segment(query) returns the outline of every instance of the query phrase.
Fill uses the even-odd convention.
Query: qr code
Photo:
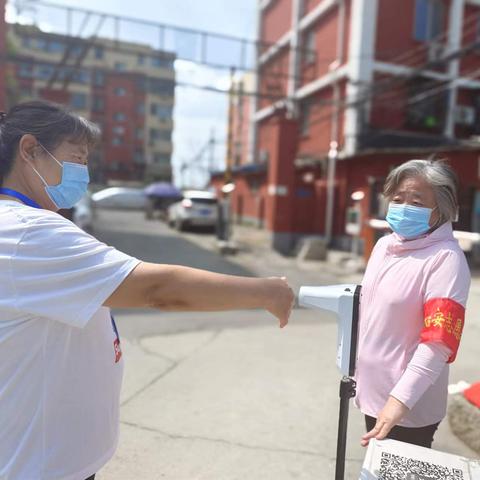
[[[466,480],[461,470],[447,467],[427,462],[388,453],[382,452],[381,458],[379,480]]]

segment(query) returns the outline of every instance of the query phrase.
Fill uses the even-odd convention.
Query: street
[[[169,313],[141,310],[115,311],[124,351],[125,375],[122,399],[120,444],[116,455],[98,475],[99,480],[140,478],[144,480],[243,479],[330,479],[334,477],[338,413],[338,387],[340,375],[335,366],[336,323],[334,317],[296,308],[286,329],[280,330],[268,313],[256,311],[227,313]],[[203,233],[179,234],[158,221],[145,221],[141,213],[102,211],[96,223],[95,236],[123,251],[149,262],[179,264],[239,275],[286,275],[296,289],[305,277],[306,284],[346,283],[345,278],[334,279],[329,272],[300,271],[291,259],[272,259],[266,252],[262,258],[249,254],[224,258],[204,247],[212,242],[211,236]],[[451,381],[479,379],[477,354],[478,321],[468,325],[459,358],[452,370]],[[365,452],[359,443],[363,428],[363,418],[351,404],[349,423],[346,470],[346,479],[357,479]],[[476,455],[451,434],[447,422],[442,423],[433,448],[471,457]],[[470,299],[478,306],[477,292]]]

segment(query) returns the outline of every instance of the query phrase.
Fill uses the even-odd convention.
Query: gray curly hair
[[[390,201],[399,185],[404,179],[419,176],[424,178],[433,189],[435,196],[439,215],[435,227],[437,227],[449,221],[453,222],[457,220],[458,212],[458,179],[456,174],[450,166],[445,160],[425,160],[415,159],[406,162],[397,167],[390,172],[385,182],[383,193],[386,198]]]

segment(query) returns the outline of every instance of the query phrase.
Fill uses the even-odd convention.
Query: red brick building
[[[272,233],[273,245],[282,252],[291,252],[300,238],[310,235],[320,235],[337,246],[349,248],[351,239],[346,230],[347,216],[359,211],[362,243],[368,253],[376,234],[370,226],[372,219],[383,217],[385,206],[380,194],[384,179],[392,167],[412,158],[425,158],[432,154],[449,159],[461,179],[461,202],[460,221],[454,228],[461,230],[480,231],[480,183],[479,179],[480,89],[480,0],[259,0],[259,45],[257,91],[249,163],[233,167],[236,186],[232,206],[238,217],[263,223]],[[362,191],[363,199],[353,201],[351,194]],[[214,184],[221,184],[221,176],[214,178]]]
[[[97,123],[103,132],[100,146],[91,156],[91,176],[95,183],[162,180],[171,182],[172,176],[171,160],[173,149],[172,133],[175,87],[174,54],[152,48],[146,45],[97,37],[92,44],[88,39],[46,32],[35,26],[14,24],[9,24],[7,36],[10,53],[7,58],[7,106],[30,99],[41,98],[70,105],[73,110]]]

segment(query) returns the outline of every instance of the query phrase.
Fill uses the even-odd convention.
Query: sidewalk
[[[120,446],[115,456],[97,476],[98,480],[158,480],[331,480],[334,475],[338,412],[338,387],[340,375],[335,366],[336,323],[333,317],[319,317],[317,313],[302,309],[294,311],[288,329],[281,330],[264,321],[268,315],[258,312],[248,314],[259,318],[258,326],[246,328],[224,328],[219,320],[218,329],[202,330],[143,338],[137,342],[122,341],[126,366],[122,397]],[[238,254],[229,258],[259,275],[286,275],[295,289],[305,284],[359,283],[363,275],[331,262],[299,262],[294,258],[281,256],[269,248],[265,232],[236,226],[235,238],[240,248]],[[480,325],[476,313],[480,305],[480,284],[475,282],[469,302],[469,315],[459,358],[452,368],[451,381],[479,379],[478,352]],[[362,415],[352,406],[350,410],[345,480],[357,480],[365,452],[358,442],[364,429]],[[444,420],[437,434],[434,448],[472,458],[477,456],[451,433],[448,422]],[[185,238],[213,250],[217,245],[211,237],[186,233]],[[199,326],[208,314],[198,314]]]
[[[238,247],[238,253],[228,256],[229,260],[233,262],[251,269],[261,276],[286,276],[296,292],[303,285],[322,285],[340,283],[360,283],[364,272],[358,269],[358,263],[362,263],[362,260],[354,262],[348,261],[354,258],[349,252],[329,251],[326,261],[302,261],[293,256],[288,257],[280,254],[271,248],[270,234],[267,230],[241,225],[234,225],[232,242]],[[219,251],[216,239],[212,236],[199,235],[194,233],[186,233],[185,235],[188,240],[198,244],[204,248],[214,251]]]

